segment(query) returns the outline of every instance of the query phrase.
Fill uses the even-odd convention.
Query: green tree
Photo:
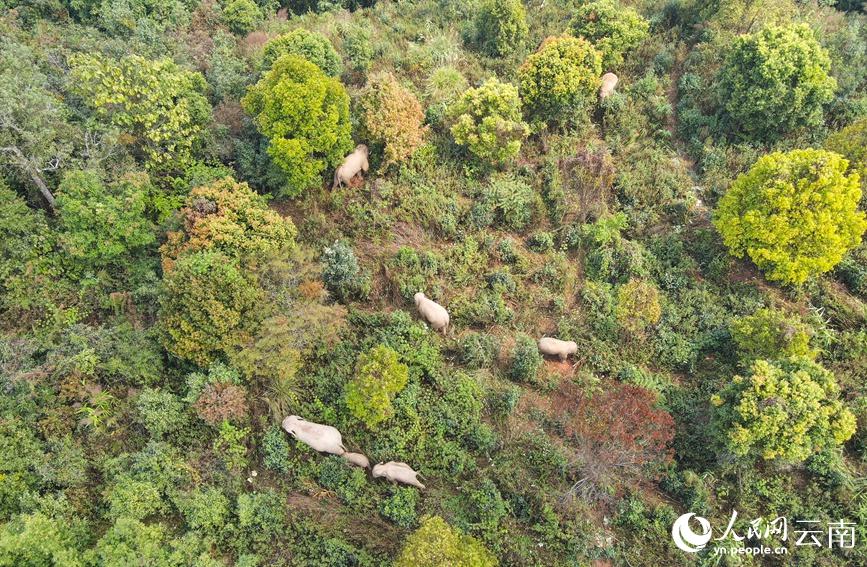
[[[161,439],[176,432],[187,423],[185,409],[180,399],[169,391],[153,388],[145,388],[139,394],[136,400],[136,408],[138,415],[138,420],[154,438]]]
[[[780,361],[757,360],[753,363],[747,376],[735,376],[729,385],[712,398],[712,403],[719,408],[718,422],[724,433],[726,444],[732,452],[739,456],[754,456],[769,460],[776,459],[799,462],[822,450],[838,446],[850,438],[855,433],[855,417],[838,399],[839,389],[833,374],[817,363],[805,358],[793,358]]]
[[[421,526],[406,538],[406,542],[395,562],[395,567],[493,567],[499,564],[496,557],[487,550],[481,542],[470,536],[461,534],[438,516],[430,516],[422,519]]]
[[[479,87],[469,89],[448,107],[447,115],[451,123],[450,131],[456,143],[467,148],[471,153],[481,160],[496,164],[501,164],[516,156],[520,150],[522,142],[529,133],[529,129],[522,119],[521,110],[521,101],[516,86],[493,79],[488,80]]]
[[[637,47],[649,35],[649,23],[632,8],[621,5],[613,0],[598,0],[581,5],[570,23],[572,34],[577,37],[582,37],[590,41],[601,52],[603,67],[607,70],[614,69],[623,63],[623,54]]]
[[[372,76],[360,96],[359,103],[364,134],[364,138],[383,148],[384,167],[401,162],[411,156],[424,140],[427,130],[423,125],[424,113],[416,96],[399,82],[395,76],[386,72]]]
[[[287,178],[286,195],[294,196],[321,182],[322,173],[326,168],[338,165],[353,146],[350,134],[349,99],[344,87],[338,80],[327,76],[314,64],[296,55],[284,55],[277,59],[271,68],[257,84],[249,88],[247,95],[242,100],[243,107],[253,118],[261,134],[269,139],[268,153],[276,165],[282,169]]]
[[[768,26],[756,33],[736,38],[718,77],[721,103],[735,133],[760,142],[771,142],[795,130],[819,126],[823,119],[823,106],[832,100],[837,84],[835,79],[829,75],[831,63],[827,51],[819,44],[810,28],[805,24],[794,24],[786,26]]]
[[[366,353],[361,354],[358,359],[355,378],[345,386],[346,405],[354,416],[362,421],[369,427],[373,427],[384,421],[393,415],[392,399],[407,385],[409,375],[407,366],[399,362],[397,352],[384,345],[378,345]]]
[[[253,31],[262,19],[262,12],[258,5],[251,0],[230,0],[223,9],[223,21],[233,33],[243,35]]]
[[[816,353],[809,345],[813,330],[796,316],[791,316],[780,310],[769,308],[761,308],[751,315],[737,318],[732,321],[730,327],[731,336],[737,347],[739,355],[743,360],[750,361],[758,359],[776,359],[794,357],[803,357],[814,358]]]
[[[132,254],[156,241],[155,229],[145,216],[148,192],[151,188],[148,174],[128,174],[107,186],[96,171],[73,171],[65,175],[58,188],[57,205],[59,216],[59,242],[77,269],[101,269],[113,265],[119,265]]]
[[[862,191],[867,190],[867,116],[854,122],[829,136],[825,144],[825,149],[840,154],[848,160],[850,171],[858,173],[861,181]]]
[[[617,294],[616,315],[619,324],[624,331],[633,335],[642,335],[647,327],[659,322],[662,312],[659,290],[651,283],[638,279],[630,279],[627,283],[619,287]]]
[[[322,34],[301,28],[297,28],[287,33],[279,36],[266,43],[263,49],[262,64],[265,69],[271,67],[275,61],[284,55],[296,55],[312,63],[318,67],[327,75],[331,77],[339,77],[342,71],[342,60],[330,41]]]
[[[509,370],[509,377],[514,380],[520,382],[531,382],[535,381],[536,375],[543,362],[542,356],[539,352],[537,343],[534,339],[526,335],[519,335],[516,339],[515,344],[511,352],[511,358]]]
[[[509,54],[521,48],[528,38],[528,27],[526,21],[526,13],[521,0],[485,0],[481,6],[476,21],[476,42],[484,53],[494,57],[501,57]]]
[[[179,169],[191,162],[197,149],[201,146],[205,126],[211,116],[211,108],[204,94],[206,83],[201,74],[183,69],[169,59],[150,60],[137,55],[129,55],[117,60],[81,53],[70,56],[70,88],[95,110],[97,116],[129,136],[132,147],[147,163],[149,167],[157,169]]]
[[[0,565],[7,566],[36,567],[59,565],[67,567],[80,567],[86,565],[82,551],[84,535],[78,522],[70,522],[63,518],[52,518],[39,511],[29,514],[17,516],[0,526]]]
[[[161,301],[160,314],[164,346],[175,356],[193,361],[201,366],[206,366],[221,356],[228,356],[238,348],[250,340],[255,321],[254,313],[261,295],[260,290],[232,259],[217,251],[208,250],[182,255],[164,279],[164,293]]]
[[[857,208],[861,194],[857,173],[847,174],[848,162],[837,154],[821,150],[808,149],[773,153],[760,158],[750,170],[736,179],[719,203],[714,222],[730,252],[737,257],[748,255],[769,279],[791,284],[802,284],[808,277],[829,271],[841,260],[848,250],[858,245],[867,224],[864,213]]]
[[[539,121],[563,124],[574,119],[595,101],[601,81],[601,55],[587,40],[566,36],[553,36],[544,40],[537,51],[528,57],[518,71],[521,98],[526,112]]]

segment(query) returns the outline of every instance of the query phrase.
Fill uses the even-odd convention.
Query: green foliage
[[[596,0],[579,6],[570,24],[572,34],[577,37],[582,37],[590,41],[602,53],[602,63],[605,70],[613,70],[622,65],[624,54],[635,49],[649,34],[649,23],[632,8],[621,5],[613,0]]]
[[[758,360],[753,363],[747,376],[735,376],[729,385],[711,399],[719,409],[719,420],[723,429],[727,446],[738,456],[754,456],[769,460],[777,459],[799,462],[820,451],[840,445],[855,433],[855,418],[839,399],[839,388],[833,374],[817,363],[805,358],[792,358],[777,362]]]
[[[253,31],[262,20],[262,12],[257,4],[251,0],[230,0],[223,9],[223,21],[230,30],[236,34],[243,35]]]
[[[360,96],[359,105],[363,127],[364,138],[383,148],[383,167],[402,162],[411,156],[424,141],[427,130],[423,125],[424,115],[421,105],[413,92],[403,86],[392,73],[380,73],[371,77]]]
[[[152,388],[146,388],[141,391],[136,400],[136,407],[139,421],[147,430],[153,438],[161,439],[176,432],[186,424],[185,409],[180,399],[169,391]]]
[[[735,181],[721,200],[715,213],[714,222],[730,252],[738,258],[747,255],[766,275],[768,279],[790,284],[801,284],[810,277],[829,271],[840,261],[848,250],[857,246],[867,225],[864,213],[857,209],[861,195],[857,175],[847,175],[847,162],[836,153],[809,149],[773,153],[760,158],[752,168]]]
[[[343,503],[350,506],[358,506],[366,504],[370,497],[368,490],[368,482],[364,471],[356,467],[350,465],[340,457],[332,456],[323,460],[319,468],[319,483],[324,487],[335,492]]]
[[[218,535],[229,519],[230,513],[230,501],[220,489],[214,486],[200,487],[173,499],[188,526],[192,529],[207,535]]]
[[[181,256],[164,279],[165,292],[161,301],[160,312],[160,322],[165,333],[163,340],[165,347],[174,355],[206,366],[221,356],[227,356],[235,349],[248,341],[255,321],[254,307],[258,304],[261,292],[228,256],[216,251],[200,251]]]
[[[330,293],[339,300],[345,302],[352,298],[366,298],[370,290],[370,282],[368,277],[362,273],[355,255],[351,247],[345,242],[339,241],[324,249],[322,260],[323,265],[322,276],[323,282]]]
[[[662,311],[659,290],[652,284],[646,281],[637,279],[631,279],[626,283],[618,288],[617,297],[616,315],[621,328],[630,335],[641,335],[647,327],[658,323],[662,315]]]
[[[533,188],[522,179],[506,174],[493,175],[488,184],[482,188],[480,198],[470,213],[475,223],[483,227],[495,222],[506,228],[514,230],[523,228],[529,224],[539,206],[540,200]]]
[[[849,163],[850,172],[858,172],[862,185],[862,199],[864,198],[863,190],[867,185],[867,118],[861,118],[829,136],[825,143],[825,149],[842,155]]]
[[[480,7],[476,20],[476,42],[483,52],[493,57],[501,57],[521,49],[528,36],[525,8],[520,0],[486,0]]]
[[[97,270],[116,264],[155,241],[156,237],[153,227],[145,216],[147,194],[151,190],[148,176],[144,174],[129,174],[107,187],[95,171],[74,171],[65,175],[59,187],[57,202],[61,231],[59,237],[60,242],[75,268],[83,270]]]
[[[141,480],[125,475],[117,479],[112,486],[106,498],[109,509],[107,514],[110,519],[129,518],[141,520],[158,512],[167,511],[167,506],[158,487],[146,480]]]
[[[289,196],[296,196],[321,182],[321,176],[325,169],[339,165],[353,146],[350,135],[349,98],[343,85],[337,80],[326,75],[314,64],[296,55],[284,55],[278,58],[257,84],[249,88],[241,103],[247,113],[251,115],[260,133],[269,139],[268,153],[274,162],[285,173],[287,182],[283,193]]]
[[[262,492],[245,493],[238,496],[236,510],[237,523],[240,539],[239,543],[242,548],[252,551],[259,550],[266,550],[272,547],[275,541],[282,535],[286,528],[286,516],[281,497],[275,492],[270,490]]]
[[[137,55],[129,55],[117,60],[79,53],[70,57],[71,89],[94,109],[98,118],[129,136],[134,150],[147,160],[148,165],[155,169],[177,168],[190,162],[200,147],[205,124],[210,120],[210,107],[204,95],[205,81],[200,74],[184,70],[169,59],[150,60]]]
[[[407,538],[403,549],[394,564],[398,567],[492,567],[498,565],[496,558],[476,539],[458,532],[438,516],[430,516],[422,519],[420,527]]]
[[[831,101],[837,86],[836,80],[829,75],[831,63],[827,52],[816,39],[811,29],[805,24],[793,24],[786,26],[768,26],[753,34],[736,38],[726,58],[718,78],[720,100],[734,132],[753,140],[771,142],[793,131],[817,127],[822,123],[824,105]]]
[[[473,155],[481,160],[495,164],[501,164],[519,154],[522,142],[529,132],[529,128],[523,121],[521,115],[521,102],[517,88],[510,84],[501,82],[494,78],[486,81],[479,87],[469,89],[448,107],[447,114],[451,123],[450,130],[456,143],[467,148]]]
[[[511,379],[520,382],[534,382],[538,371],[542,364],[543,360],[535,340],[527,335],[518,335],[515,340],[515,344],[510,354],[510,360],[508,374]]]
[[[396,487],[388,498],[381,501],[379,505],[379,511],[381,515],[395,524],[405,529],[410,529],[416,525],[417,521],[417,516],[416,509],[418,501],[418,490],[410,487]]]
[[[289,452],[290,448],[284,432],[279,427],[271,427],[264,433],[262,441],[262,450],[264,454],[264,458],[263,462],[265,467],[279,473],[285,474],[290,472]]]
[[[358,359],[355,379],[347,384],[345,391],[346,404],[352,414],[371,428],[390,418],[394,413],[391,400],[407,385],[409,375],[407,366],[399,361],[397,352],[384,345],[378,345],[366,353],[361,354]]]
[[[477,332],[470,332],[460,337],[459,345],[459,353],[460,361],[466,366],[471,369],[479,369],[489,367],[495,360],[499,350],[499,343],[496,336],[490,334]]]
[[[72,523],[63,518],[53,518],[40,511],[18,516],[0,526],[0,565],[9,566],[41,566],[61,565],[72,567],[82,567],[86,565],[82,551],[84,535],[80,533],[80,521]]]
[[[213,444],[213,453],[222,460],[228,470],[236,472],[246,468],[248,464],[246,441],[250,433],[250,428],[240,428],[233,425],[227,421],[223,421],[219,429],[219,433]]]
[[[301,28],[297,28],[287,33],[279,36],[269,41],[264,47],[262,55],[264,68],[271,67],[282,55],[296,55],[314,64],[326,74],[331,77],[339,77],[342,70],[342,63],[340,57],[329,40],[321,34]]]
[[[587,40],[565,36],[552,36],[544,40],[536,52],[528,57],[519,69],[520,96],[526,113],[538,121],[559,124],[570,123],[587,111],[596,99],[601,77],[601,55]]]
[[[760,359],[777,359],[795,357],[814,358],[816,353],[811,349],[809,344],[813,334],[812,329],[797,317],[787,315],[784,311],[763,307],[751,315],[734,319],[731,324],[731,334],[742,360],[749,361]]]

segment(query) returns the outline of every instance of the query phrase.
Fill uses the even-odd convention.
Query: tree
[[[252,0],[230,0],[223,9],[223,21],[233,33],[243,35],[253,31],[262,19],[262,12],[258,5]]]
[[[354,297],[365,298],[370,290],[370,281],[362,272],[352,248],[346,242],[338,241],[324,249],[321,261],[323,266],[322,273],[322,281],[329,292],[340,301],[345,302]]]
[[[342,71],[342,62],[340,56],[326,37],[319,33],[301,28],[297,28],[287,33],[279,36],[269,41],[264,47],[262,55],[262,62],[263,68],[270,68],[275,61],[284,55],[296,55],[312,63],[318,67],[327,75],[331,77],[339,77]]]
[[[864,212],[857,210],[861,194],[857,173],[847,174],[848,163],[838,154],[821,150],[806,149],[772,153],[760,158],[748,172],[738,177],[720,201],[715,214],[714,222],[730,252],[737,257],[748,255],[757,266],[764,271],[768,279],[790,284],[802,284],[808,277],[829,271],[841,260],[848,250],[857,246],[867,225]]]
[[[829,75],[831,62],[828,53],[818,42],[807,24],[793,24],[786,26],[768,26],[756,33],[736,38],[720,72],[718,79],[722,106],[732,125],[733,133],[760,142],[772,142],[795,130],[819,126],[823,119],[823,106],[832,100],[837,84],[835,79]]]
[[[766,460],[778,459],[799,462],[820,451],[838,446],[850,438],[855,433],[855,418],[839,399],[839,388],[833,374],[817,363],[802,356],[778,361],[757,360],[751,365],[748,376],[735,376],[723,390],[712,398],[712,402],[718,409],[717,421],[727,446],[735,455],[759,457]]]
[[[183,69],[169,59],[150,60],[137,55],[129,55],[117,60],[81,53],[70,56],[70,89],[95,110],[97,116],[130,137],[130,144],[138,155],[145,160],[149,168],[160,170],[181,169],[190,163],[202,142],[202,135],[211,116],[211,108],[204,94],[207,85],[201,74]]]
[[[257,84],[249,88],[247,95],[242,100],[242,106],[252,117],[260,132],[269,139],[268,153],[276,165],[282,169],[287,178],[286,195],[294,196],[321,182],[321,175],[326,168],[338,165],[353,146],[350,134],[349,99],[344,87],[338,80],[327,76],[314,64],[296,55],[282,55]]]
[[[55,207],[55,199],[46,179],[46,174],[58,170],[70,156],[72,149],[71,137],[72,130],[67,121],[69,113],[61,98],[50,90],[48,77],[41,72],[30,48],[10,41],[0,41],[0,165],[9,166],[19,173],[21,177],[34,185],[51,208]]]
[[[423,125],[424,113],[416,96],[406,88],[389,72],[373,75],[360,96],[359,102],[365,138],[382,147],[384,154],[383,167],[400,162],[411,156],[424,140],[427,130]]]
[[[520,150],[522,142],[529,133],[529,129],[522,119],[521,112],[521,101],[516,86],[493,79],[488,80],[479,87],[469,89],[456,101],[448,107],[447,114],[451,124],[450,131],[456,143],[467,148],[471,153],[481,160],[496,164],[501,164],[516,156]]]
[[[525,10],[521,0],[486,0],[482,5],[478,14],[476,24],[476,42],[484,53],[493,57],[501,57],[509,54],[521,48],[528,36],[528,29]]]
[[[57,204],[60,231],[59,241],[76,269],[95,270],[105,268],[117,263],[154,242],[156,238],[154,227],[145,216],[147,196],[151,188],[148,174],[134,173],[125,175],[107,186],[96,171],[79,171],[67,173],[58,187]]]
[[[538,346],[535,340],[526,335],[519,335],[516,339],[510,358],[509,377],[513,380],[520,382],[531,382],[535,381],[537,373],[543,362],[542,356],[539,352]]]
[[[422,519],[420,527],[406,538],[406,542],[395,562],[395,567],[493,567],[499,564],[496,557],[487,550],[481,542],[471,536],[462,534],[453,528],[438,516],[429,516]]]
[[[183,230],[168,232],[166,242],[161,248],[164,270],[168,272],[177,258],[188,251],[215,250],[240,261],[257,261],[271,253],[292,249],[297,231],[290,218],[285,218],[267,206],[266,199],[256,193],[245,183],[238,183],[229,176],[192,189],[179,215],[183,223]]]
[[[595,101],[601,81],[601,55],[587,40],[565,36],[553,36],[544,40],[537,51],[528,57],[518,71],[521,98],[527,113],[542,122],[564,123],[574,119]]]
[[[733,340],[737,346],[739,356],[746,361],[752,361],[758,359],[774,359],[794,357],[805,357],[814,358],[816,353],[809,346],[813,331],[797,317],[787,315],[784,311],[768,308],[761,308],[751,315],[737,318],[732,321],[730,330]]]
[[[849,171],[859,173],[862,189],[862,198],[864,197],[863,191],[867,189],[867,118],[861,118],[829,136],[826,141],[825,149],[840,154],[849,161]]]
[[[631,279],[618,289],[617,296],[616,316],[622,329],[632,335],[642,335],[647,327],[658,323],[662,314],[659,290],[651,283],[637,279]]]
[[[164,331],[163,342],[168,351],[176,356],[193,361],[201,366],[205,366],[222,356],[228,356],[239,347],[249,341],[255,322],[254,311],[262,294],[249,275],[242,271],[232,259],[219,251],[204,250],[182,255],[164,279],[164,292],[160,307],[160,322]]]
[[[649,23],[632,8],[620,5],[613,0],[597,0],[582,5],[578,9],[570,24],[573,36],[587,39],[601,52],[603,67],[607,70],[614,69],[623,63],[623,54],[637,47],[649,35]]]
[[[15,516],[11,520],[0,525],[0,565],[33,566],[63,565],[70,567],[80,567],[86,565],[82,551],[84,545],[81,521],[70,522],[65,518],[52,518],[41,512],[37,511],[30,514]]]
[[[360,355],[357,362],[356,377],[344,387],[347,406],[354,416],[371,428],[386,420],[393,415],[392,399],[405,387],[408,381],[408,366],[399,362],[397,352],[384,345],[378,345],[366,353]]]

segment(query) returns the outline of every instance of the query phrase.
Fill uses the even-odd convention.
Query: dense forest
[[[770,565],[867,566],[867,215],[867,13],[859,0],[0,0],[0,566],[400,566],[405,567]]]

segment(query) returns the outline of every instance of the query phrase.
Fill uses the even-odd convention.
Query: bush
[[[459,356],[461,363],[472,369],[479,369],[491,366],[495,360],[499,351],[499,342],[496,336],[485,333],[475,332],[470,332],[459,338]]]
[[[535,340],[527,335],[519,335],[511,352],[508,374],[511,379],[520,382],[534,382],[538,371],[542,364],[543,360]]]
[[[212,383],[205,386],[198,397],[193,407],[199,417],[209,425],[217,426],[226,421],[238,424],[246,422],[248,415],[248,409],[246,399],[246,392],[244,388],[235,384],[219,383]]]
[[[174,501],[183,518],[190,529],[199,531],[206,535],[217,536],[228,521],[230,513],[230,501],[218,487],[211,486],[197,488],[190,492],[176,497]]]
[[[530,236],[527,240],[527,244],[528,248],[535,252],[542,254],[549,252],[554,248],[554,236],[549,232],[543,231],[545,232],[538,232]]]
[[[577,37],[582,37],[590,41],[601,52],[603,67],[607,70],[612,70],[623,64],[623,54],[636,48],[649,34],[649,23],[632,8],[620,5],[613,0],[596,0],[580,6],[570,24],[572,34]]]
[[[662,314],[659,290],[651,283],[636,279],[631,279],[618,289],[616,313],[621,329],[632,335],[641,335],[648,326],[658,323]]]
[[[383,73],[372,76],[361,94],[359,102],[365,138],[384,148],[384,167],[401,162],[413,154],[424,141],[427,129],[423,127],[424,115],[420,103],[414,94],[406,88],[390,73]]]
[[[840,154],[849,161],[849,172],[859,172],[862,190],[862,201],[865,197],[864,192],[867,188],[867,117],[860,119],[830,135],[825,143],[825,149]]]
[[[270,68],[282,55],[296,55],[314,64],[326,74],[331,77],[339,77],[342,70],[342,63],[339,55],[329,40],[321,34],[301,28],[297,28],[289,32],[271,40],[263,48],[263,68]]]
[[[243,107],[252,117],[260,133],[269,139],[268,154],[286,176],[287,183],[284,192],[287,196],[297,196],[305,190],[321,183],[323,170],[339,165],[353,146],[349,116],[349,98],[343,85],[337,80],[328,76],[314,64],[296,55],[284,55],[278,58],[256,85],[250,87],[247,94],[241,101]]]
[[[488,212],[489,216],[483,226],[494,221],[509,229],[518,230],[528,225],[531,221],[540,199],[531,186],[521,179],[507,174],[499,174],[491,177],[488,185],[483,188],[481,198],[477,206],[482,211]]]
[[[402,551],[395,561],[395,567],[495,567],[498,563],[496,559],[476,538],[460,534],[438,516],[422,518],[421,526],[406,538],[406,542]]]
[[[572,121],[589,108],[595,102],[601,81],[601,55],[587,40],[566,36],[548,37],[535,53],[530,55],[519,69],[520,95],[526,112],[540,122],[553,122],[561,125]]]
[[[252,0],[230,0],[223,9],[223,21],[228,28],[235,34],[244,35],[254,30],[261,21],[263,16],[259,6]]]
[[[113,484],[106,497],[108,507],[107,518],[114,519],[123,517],[140,520],[161,511],[167,511],[167,506],[158,487],[148,481],[136,479],[130,476],[125,475],[118,478]]]
[[[768,279],[790,284],[801,284],[808,278],[828,271],[841,261],[846,252],[858,245],[867,224],[864,213],[857,209],[861,193],[856,175],[846,175],[847,163],[837,154],[821,150],[807,149],[773,153],[760,158],[748,172],[738,177],[720,201],[716,211],[714,222],[730,252],[737,257],[748,255],[758,267],[764,271]]]
[[[330,293],[340,301],[345,302],[352,298],[364,299],[368,294],[370,283],[368,278],[362,274],[355,255],[351,247],[344,242],[339,241],[324,250],[322,260],[323,265],[322,274],[323,283]]]
[[[275,426],[268,429],[265,433],[262,440],[262,450],[264,454],[264,466],[269,469],[284,474],[290,473],[289,449],[290,450],[289,444],[286,440],[286,436],[281,428]]]
[[[473,155],[483,161],[498,164],[504,163],[518,154],[523,141],[529,133],[528,126],[523,122],[521,114],[521,101],[517,90],[513,85],[500,82],[496,78],[488,80],[479,87],[469,89],[458,99],[448,107],[447,115],[451,124],[450,130],[456,144],[466,147]]]
[[[827,52],[815,38],[811,29],[805,24],[794,24],[782,27],[770,25],[753,34],[736,38],[717,79],[720,91],[719,97],[734,132],[756,141],[771,142],[795,130],[821,126],[823,119],[823,106],[832,100],[837,83],[829,74],[831,63]]]
[[[185,409],[179,398],[170,392],[152,388],[145,388],[139,394],[136,400],[136,407],[139,421],[147,430],[153,438],[159,439],[176,432],[186,424],[186,418]]]
[[[733,340],[737,346],[739,355],[743,361],[752,361],[758,359],[774,359],[787,358],[796,356],[814,358],[816,353],[809,346],[812,335],[812,329],[795,316],[789,316],[783,311],[763,307],[751,315],[732,319],[730,332]]]
[[[251,431],[249,428],[237,428],[226,420],[220,426],[218,435],[213,444],[213,452],[224,464],[229,471],[236,473],[246,468],[248,465],[246,441]]]
[[[357,362],[356,377],[345,386],[345,397],[347,406],[352,414],[371,428],[393,416],[392,400],[407,384],[409,375],[407,366],[399,362],[397,352],[384,345],[378,345],[366,353],[360,355]]]
[[[483,52],[494,57],[502,57],[520,49],[527,39],[528,33],[525,10],[521,0],[486,0],[481,6],[476,21],[476,43]]]
[[[370,497],[368,492],[367,479],[364,471],[348,464],[342,458],[335,456],[329,456],[322,461],[319,468],[319,483],[324,487],[335,492],[340,500],[348,506],[356,507],[365,505]]]
[[[399,526],[405,529],[409,529],[415,526],[417,522],[416,508],[418,500],[418,489],[407,487],[397,487],[393,491],[390,497],[380,502],[379,511],[382,516]]]
[[[758,360],[752,364],[748,376],[735,376],[729,384],[710,401],[718,408],[717,419],[727,445],[735,455],[800,462],[825,449],[836,447],[851,438],[855,431],[855,418],[839,399],[839,388],[833,374],[817,363],[805,358],[792,358],[777,362]]]

